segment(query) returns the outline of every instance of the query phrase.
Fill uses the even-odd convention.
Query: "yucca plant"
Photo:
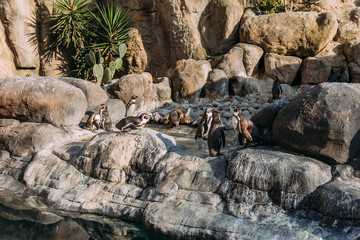
[[[91,13],[95,24],[97,27],[93,34],[95,38],[95,43],[91,45],[91,48],[99,50],[106,61],[109,62],[114,60],[120,55],[119,50],[119,44],[126,43],[129,41],[129,33],[128,25],[132,18],[129,18],[128,14],[130,10],[123,12],[121,6],[115,7],[113,3],[108,4],[96,3],[97,10],[97,14]]]
[[[89,24],[92,19],[91,9],[93,8],[93,4],[91,0],[56,0],[53,7],[60,11],[49,19],[54,22],[54,25],[50,27],[50,30],[55,37],[56,38],[54,43],[56,47],[67,47],[65,48],[73,47],[82,49],[88,44],[89,34],[88,28]]]

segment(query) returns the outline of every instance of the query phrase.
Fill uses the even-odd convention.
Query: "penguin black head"
[[[277,76],[274,76],[273,79],[275,81],[279,81]]]
[[[146,121],[146,122],[150,121],[151,117],[150,115],[146,113],[142,113],[139,117],[142,121]]]
[[[221,123],[220,113],[217,111],[213,111],[213,123]]]

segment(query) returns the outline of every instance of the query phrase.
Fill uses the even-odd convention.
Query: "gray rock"
[[[40,123],[45,122],[50,123],[56,126],[69,125],[75,125],[79,124],[87,108],[87,101],[83,92],[78,88],[52,77],[14,77],[12,78],[8,78],[0,83],[0,116],[15,118],[24,121],[38,122]]]
[[[291,99],[290,103],[285,106],[279,113],[275,119],[272,132],[274,141],[277,144],[302,153],[306,155],[314,156],[332,164],[338,163],[342,164],[356,157],[359,151],[360,133],[359,134],[360,125],[356,119],[360,117],[359,111],[360,106],[357,100],[360,96],[360,84],[333,83],[324,83],[315,86]]]
[[[221,100],[228,97],[229,95],[228,90],[229,92],[229,86],[228,88],[229,83],[229,79],[228,79],[226,74],[223,70],[217,69],[215,69],[210,72],[209,71],[208,79],[203,89],[205,97],[211,100]]]

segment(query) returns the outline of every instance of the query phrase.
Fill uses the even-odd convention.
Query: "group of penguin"
[[[148,113],[143,113],[138,116],[133,116],[136,109],[136,99],[139,97],[134,95],[131,98],[126,107],[126,113],[125,118],[122,119],[114,126],[118,129],[122,131],[129,131],[133,129],[145,127],[144,126],[150,121],[151,117]],[[92,112],[89,117],[85,124],[84,129],[88,130],[93,131],[99,130],[101,128],[107,131],[111,131],[112,122],[110,116],[108,112],[107,105],[101,104],[99,107],[99,113]]]
[[[210,156],[219,156],[221,147],[225,147],[225,139],[224,126],[221,120],[219,111],[214,111],[214,108],[207,108],[198,124],[194,139],[202,138],[207,141]],[[242,112],[240,108],[235,106],[233,108],[234,112],[232,118],[233,128],[238,138],[239,143],[244,146],[256,145],[256,141],[254,140],[252,135],[256,135],[258,130],[251,120],[242,117]],[[147,113],[143,113],[138,116],[133,116],[136,109],[136,105],[138,96],[133,95],[127,104],[125,117],[115,124],[116,128],[122,131],[129,131],[133,129],[144,127],[151,119],[151,115]],[[89,117],[84,127],[86,130],[95,131],[101,128],[107,131],[111,131],[112,122],[108,110],[107,105],[101,104],[99,107],[99,112],[97,113],[92,112]],[[184,114],[181,108],[174,108],[166,118],[164,124],[170,124],[170,127],[176,127],[181,123],[189,122],[189,107],[185,114]],[[282,89],[277,77],[275,75],[272,90],[273,99],[279,99],[282,93]]]

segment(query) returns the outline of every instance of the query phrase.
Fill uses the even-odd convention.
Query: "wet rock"
[[[64,77],[59,78],[59,79],[72,85],[82,90],[85,95],[87,100],[88,106],[87,110],[89,110],[99,106],[100,104],[104,104],[108,99],[109,98],[104,90],[98,85],[88,81],[81,79],[65,77]]]
[[[0,83],[0,116],[14,118],[24,121],[38,122],[40,123],[45,122],[50,123],[56,126],[69,125],[75,125],[79,124],[87,108],[87,101],[83,92],[78,88],[52,77],[14,77],[12,78],[8,78]]]
[[[228,154],[226,157],[229,163],[227,169],[227,176],[232,182],[242,184],[253,190],[263,191],[267,192],[272,201],[277,204],[286,209],[295,209],[304,197],[312,192],[319,186],[331,180],[331,167],[315,159],[298,156],[276,150],[269,148],[259,148],[253,149],[247,148],[235,154]],[[233,191],[237,190],[234,187]]]
[[[303,153],[303,154],[317,157],[331,164],[339,163],[341,164],[356,157],[359,151],[360,136],[358,123],[355,119],[359,118],[358,110],[360,106],[358,101],[352,100],[360,97],[360,86],[357,84],[335,83],[324,83],[315,86],[291,99],[290,103],[285,106],[279,113],[274,121],[273,130],[273,138],[276,144]]]
[[[203,97],[213,100],[221,100],[228,97],[228,90],[229,80],[227,77],[226,73],[222,70],[218,69],[215,69],[210,72],[209,71],[208,79],[203,89],[205,96]]]
[[[182,103],[186,100],[190,103],[197,102],[200,96],[202,88],[206,83],[208,75],[211,70],[210,63],[204,60],[196,61],[192,59],[186,60],[181,60],[176,63],[176,67],[170,75],[172,82],[173,99],[177,102]]]
[[[360,184],[360,180],[356,178],[350,179],[344,179],[338,178],[338,179],[323,185],[316,189],[309,200],[309,204],[311,208],[323,214],[336,218],[343,218],[355,220],[360,220],[360,194],[359,190]]]
[[[234,46],[227,54],[225,54],[220,62],[216,67],[217,68],[223,70],[226,74],[229,79],[232,79],[237,77],[246,76],[246,71],[243,62],[244,51],[243,48]]]
[[[335,15],[329,12],[318,13],[316,12],[293,12],[270,14],[256,16],[252,10],[247,10],[243,16],[240,28],[240,41],[257,45],[263,48],[266,53],[276,53],[282,55],[289,55],[303,57],[315,56],[319,52],[332,40],[336,33],[338,24]]]
[[[251,76],[257,73],[259,64],[264,52],[263,49],[258,46],[250,44],[243,43],[239,43],[234,46],[244,49],[243,50],[243,63],[246,70],[246,75]]]
[[[301,59],[293,56],[284,56],[273,53],[266,53],[264,59],[265,67],[265,71],[268,76],[277,76],[279,80],[280,83],[283,83],[292,84],[297,74],[300,69],[302,61]]]
[[[244,9],[240,2],[234,1],[216,0],[218,1],[211,1],[208,7],[209,9],[205,16],[202,17],[199,24],[201,35],[207,49],[214,55],[218,55],[228,51],[238,40],[238,31],[241,19]],[[219,21],[220,18],[223,21]]]

